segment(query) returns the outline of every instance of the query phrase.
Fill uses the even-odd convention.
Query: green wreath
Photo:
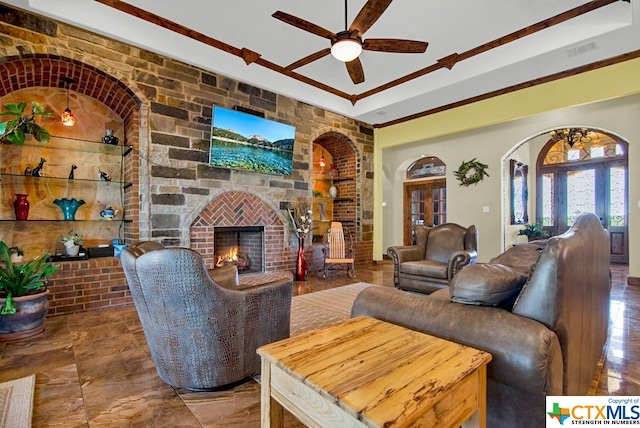
[[[489,176],[485,169],[488,169],[488,165],[478,162],[475,158],[467,162],[462,162],[458,170],[453,173],[460,182],[460,186],[467,187],[472,184],[476,184],[484,179],[484,176]]]

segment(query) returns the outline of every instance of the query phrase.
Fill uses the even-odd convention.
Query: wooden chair
[[[348,274],[351,278],[355,277],[354,253],[352,236],[348,229],[344,228],[341,222],[331,222],[330,227],[325,234],[323,240],[323,246],[322,250],[324,257],[323,276],[326,280],[329,269],[346,269]]]

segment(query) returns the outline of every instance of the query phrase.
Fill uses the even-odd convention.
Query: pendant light
[[[69,85],[75,82],[73,79],[68,77],[66,77],[61,80],[65,83],[67,95],[67,99],[66,108],[61,117],[63,125],[68,126],[74,126],[76,120],[74,116],[69,107]]]

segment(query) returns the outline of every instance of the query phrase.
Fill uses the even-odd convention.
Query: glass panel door
[[[572,226],[578,216],[583,213],[590,212],[599,213],[596,209],[596,196],[595,169],[585,169],[587,170],[568,171],[566,184],[567,190],[567,207],[565,221],[565,225],[567,228]]]
[[[542,185],[542,225],[545,227],[551,227],[555,225],[555,173],[544,173],[541,181]]]
[[[414,231],[416,226],[421,225],[433,226],[442,224],[446,222],[446,181],[442,179],[411,182],[404,183],[404,205],[403,209],[404,217],[404,224],[403,237],[404,245],[412,245],[414,242]]]
[[[609,201],[608,206],[609,210],[606,216],[606,220],[610,236],[611,261],[615,263],[628,263],[628,223],[627,214],[628,210],[627,191],[626,185],[627,181],[627,171],[625,166],[613,166],[609,169],[608,182],[609,188],[607,193]]]

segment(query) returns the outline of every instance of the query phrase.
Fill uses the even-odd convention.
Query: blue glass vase
[[[66,198],[56,199],[52,202],[55,204],[63,211],[64,220],[75,220],[75,215],[77,210],[81,205],[85,204],[85,200],[79,200],[75,198],[70,199]]]

